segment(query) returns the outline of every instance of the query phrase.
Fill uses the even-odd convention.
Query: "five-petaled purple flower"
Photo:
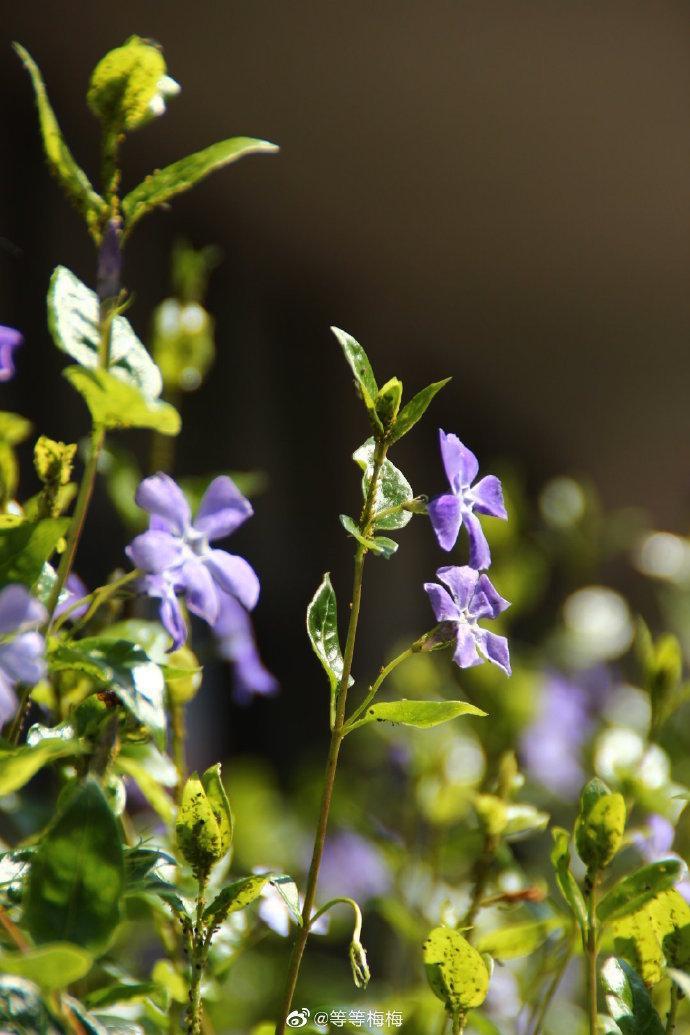
[[[0,726],[8,721],[14,713],[17,703],[14,689],[17,684],[35,685],[45,675],[46,667],[44,657],[44,639],[35,629],[47,619],[46,608],[28,592],[25,586],[11,583],[0,592]]]
[[[425,583],[424,587],[437,620],[451,626],[456,644],[453,658],[460,668],[466,668],[481,664],[485,658],[500,667],[507,675],[511,674],[508,642],[506,638],[481,628],[478,623],[483,618],[495,618],[510,606],[498,593],[487,576],[468,566],[446,566],[438,569],[436,575],[448,589],[436,583]]]
[[[277,693],[279,689],[278,681],[265,666],[260,656],[256,642],[250,616],[236,598],[221,591],[219,616],[213,628],[218,641],[218,649],[221,657],[233,664],[234,699],[240,704],[248,704],[254,696],[271,696]]]
[[[134,497],[138,505],[151,514],[149,529],[134,539],[126,551],[133,563],[145,573],[141,586],[148,595],[161,598],[160,617],[176,648],[186,641],[186,627],[176,594],[183,593],[189,610],[213,626],[219,618],[222,593],[230,594],[249,610],[255,607],[259,594],[259,582],[255,572],[244,558],[210,547],[209,542],[231,535],[253,512],[251,505],[227,475],[215,478],[205,492],[193,522],[188,502],[181,489],[167,474],[160,473],[142,480]]]
[[[0,325],[0,382],[4,382],[10,380],[13,376],[15,371],[14,364],[14,351],[23,342],[23,337],[21,333],[15,329],[7,326]]]
[[[456,543],[462,524],[467,529],[470,549],[469,565],[476,570],[489,568],[491,561],[490,549],[477,514],[482,514],[507,519],[500,479],[490,474],[472,485],[479,471],[479,464],[474,454],[453,434],[447,434],[440,429],[439,434],[442,460],[452,492],[437,497],[429,502],[428,513],[439,544],[445,551],[450,551]]]

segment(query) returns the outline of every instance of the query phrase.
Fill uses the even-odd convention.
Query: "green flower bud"
[[[575,826],[575,838],[578,854],[589,870],[594,871],[605,868],[612,860],[620,848],[624,832],[626,819],[626,810],[625,801],[620,793],[612,793],[604,782],[596,778],[588,783],[582,791],[579,814]]]
[[[499,837],[505,829],[508,821],[507,805],[502,799],[496,796],[487,794],[477,794],[474,801],[474,807],[483,830],[490,837]]]
[[[349,951],[349,955],[354,984],[359,989],[366,989],[371,977],[370,971],[368,965],[366,951],[359,941],[353,939],[350,945]]]
[[[137,36],[132,36],[121,46],[112,50],[98,63],[92,75],[87,96],[87,101],[92,111],[111,132],[120,133],[137,129],[165,110],[165,98],[180,91],[178,85],[166,75],[166,64],[160,49],[155,45]]]
[[[387,428],[394,423],[400,407],[402,395],[402,384],[398,378],[394,377],[389,380],[379,391],[375,401],[375,405],[376,413],[384,427]]]
[[[178,813],[176,827],[178,844],[184,857],[192,867],[198,880],[207,877],[211,867],[225,856],[231,848],[233,831],[233,816],[220,777],[220,764],[210,768],[200,777],[194,772],[188,779],[183,790],[182,800]]]
[[[169,696],[170,702],[173,706],[184,705],[194,698],[201,684],[202,678],[202,669],[196,656],[190,648],[184,646],[168,655],[168,662],[165,681]]]

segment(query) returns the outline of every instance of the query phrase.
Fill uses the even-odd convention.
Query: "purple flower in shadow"
[[[545,682],[541,695],[538,718],[528,728],[522,737],[521,748],[525,765],[529,773],[555,794],[568,798],[577,793],[585,781],[585,774],[580,762],[581,749],[592,729],[588,695],[584,687],[557,674],[552,674]]]
[[[663,816],[656,814],[648,816],[646,832],[637,832],[633,838],[633,842],[646,863],[651,863],[661,859],[670,857],[681,858],[678,854],[672,851],[672,847],[675,837],[675,830],[672,824]],[[690,903],[690,878],[684,877],[674,888]]]
[[[478,624],[481,619],[494,619],[511,605],[497,593],[488,576],[468,566],[447,566],[438,569],[436,575],[448,589],[436,583],[425,583],[424,587],[437,620],[451,627],[456,644],[453,658],[460,668],[472,667],[487,660],[497,665],[507,674],[511,674],[508,642],[505,637],[485,630]]]
[[[441,456],[451,491],[432,499],[428,507],[429,516],[439,544],[443,550],[449,551],[453,549],[463,524],[468,532],[470,550],[469,565],[478,570],[489,568],[491,562],[490,549],[477,514],[481,514],[506,519],[507,515],[504,503],[501,482],[496,476],[489,475],[474,483],[480,467],[477,458],[455,435],[439,430]]]
[[[66,581],[64,590],[59,603],[55,610],[55,617],[61,616],[64,612],[69,610],[69,620],[76,620],[84,616],[88,609],[89,605],[88,601],[79,607],[72,609],[77,602],[87,596],[89,592],[85,584],[75,572],[71,572]]]
[[[14,350],[23,343],[23,335],[18,331],[12,328],[6,326],[0,325],[0,382],[5,382],[9,380],[13,377],[15,372],[14,361]]]
[[[257,604],[260,580],[244,558],[211,547],[210,542],[230,536],[254,511],[229,477],[221,476],[212,481],[203,497],[193,521],[184,493],[168,474],[159,473],[141,481],[135,496],[137,504],[151,515],[149,529],[134,539],[125,551],[133,563],[145,573],[140,586],[147,595],[160,598],[160,617],[176,649],[185,642],[188,633],[176,594],[183,594],[190,611],[213,626],[219,618],[222,593],[232,595],[249,611]]]
[[[13,584],[4,588],[0,593],[0,726],[9,720],[16,709],[17,701],[14,690],[18,684],[35,685],[45,675],[44,644],[43,636],[35,630],[47,619],[47,612],[43,605],[33,597],[23,585]]]
[[[256,642],[251,619],[247,611],[236,598],[226,593],[220,592],[220,608],[218,618],[213,627],[220,655],[233,664],[234,697],[238,704],[246,705],[256,696],[272,696],[279,691],[279,683],[262,662]]]

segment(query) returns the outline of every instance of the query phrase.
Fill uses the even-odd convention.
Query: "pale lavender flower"
[[[424,587],[437,620],[451,627],[456,643],[453,658],[460,668],[466,668],[481,664],[484,659],[494,663],[507,674],[511,674],[508,642],[505,637],[485,630],[477,623],[482,619],[495,618],[510,606],[498,593],[487,576],[468,566],[446,566],[438,569],[436,575],[448,589],[435,583],[425,583]]]
[[[34,685],[45,676],[44,639],[36,630],[47,618],[46,608],[28,592],[24,585],[12,584],[5,587],[0,594],[0,726],[8,721],[14,713],[17,703],[15,688],[18,684]]]
[[[13,377],[15,372],[14,361],[14,350],[23,343],[23,335],[14,328],[0,325],[0,382],[5,382],[9,380]]]
[[[490,475],[484,477],[473,485],[479,470],[478,458],[453,434],[447,434],[441,429],[439,433],[441,455],[451,492],[432,499],[428,506],[428,513],[439,544],[443,550],[449,551],[455,546],[462,524],[467,529],[470,549],[469,562],[471,567],[480,570],[488,568],[491,563],[490,549],[477,514],[481,514],[506,519],[507,515],[504,503],[501,482],[496,476]]]
[[[247,611],[236,598],[222,591],[219,595],[220,607],[218,618],[213,627],[220,655],[233,664],[234,698],[240,704],[248,704],[254,696],[271,696],[277,693],[279,689],[278,681],[266,667],[259,654],[251,619]]]
[[[391,874],[381,854],[376,847],[359,835],[351,831],[341,831],[328,838],[324,851],[320,872],[319,885],[321,895],[325,900],[343,895],[353,898],[361,905],[370,899],[383,895],[391,888]]]
[[[259,581],[251,566],[241,557],[210,547],[209,543],[230,535],[253,513],[250,503],[242,495],[229,477],[221,476],[213,480],[206,491],[193,521],[188,503],[181,489],[167,474],[159,473],[142,481],[136,491],[136,503],[151,514],[149,529],[134,539],[126,551],[133,563],[146,574],[141,584],[144,592],[161,600],[161,620],[177,648],[186,640],[186,626],[175,594],[184,594],[189,610],[213,626],[219,618],[221,593],[230,594],[250,611],[256,605],[259,594]]]
[[[55,617],[61,616],[64,612],[69,610],[69,619],[74,620],[81,618],[87,612],[89,605],[88,601],[76,608],[70,610],[78,601],[86,597],[89,592],[85,584],[79,576],[73,571],[67,578],[63,592],[59,603],[55,610]]]
[[[672,847],[675,837],[675,830],[672,824],[664,817],[658,814],[653,814],[648,817],[646,832],[636,832],[633,838],[633,842],[646,863],[651,863],[661,859],[670,857],[681,858],[678,854],[672,851]],[[690,903],[690,878],[686,877],[674,887]]]
[[[527,772],[552,792],[567,799],[577,793],[585,781],[585,774],[581,762],[582,748],[592,730],[588,691],[584,683],[569,680],[556,672],[548,676],[542,689],[537,718],[526,730],[521,740],[521,751]]]

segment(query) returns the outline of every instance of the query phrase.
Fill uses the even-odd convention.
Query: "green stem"
[[[594,872],[587,877],[588,884],[587,895],[587,911],[588,917],[586,951],[587,995],[589,1026],[590,1035],[597,1035],[598,1017],[597,955],[598,951],[598,944],[596,914],[596,908],[598,873]]]
[[[199,877],[199,884],[197,898],[195,923],[192,936],[191,975],[189,996],[190,1001],[188,1031],[189,1035],[200,1035],[202,1028],[202,1014],[203,1008],[201,996],[201,987],[208,950],[204,934],[203,915],[205,907],[205,898],[208,879],[208,873]]]
[[[85,613],[73,627],[74,632],[87,624],[104,603],[128,584],[140,577],[142,573],[139,569],[134,569],[117,580],[99,587],[90,593],[75,601],[58,616],[53,624],[53,631],[57,632],[69,619],[74,612],[81,609],[90,601],[89,605]]]
[[[461,1035],[465,1030],[467,1018],[467,1013],[464,1011],[454,1013],[452,1018],[453,1024],[452,1031],[453,1035]]]
[[[679,1002],[679,993],[676,984],[672,983],[670,991],[670,1004],[665,1029],[666,1035],[672,1035],[676,1030],[677,1014]]]
[[[370,687],[367,695],[359,706],[353,711],[345,725],[344,730],[345,736],[356,728],[364,724],[364,720],[358,722],[375,697],[384,681],[397,667],[414,654],[422,650],[426,642],[432,637],[439,627],[438,626],[423,635],[380,670],[378,677]]]
[[[180,805],[186,777],[186,758],[185,745],[186,739],[185,706],[181,704],[174,704],[170,703],[171,729],[171,747],[173,760],[177,773],[177,784],[175,790],[175,799]]]
[[[359,942],[361,939],[362,921],[363,922],[361,911],[356,901],[347,897],[338,897],[331,900],[323,906],[311,916],[308,927],[312,927],[317,920],[335,905],[340,904],[345,904],[350,906],[354,912],[355,920],[355,924],[351,940]]]
[[[8,741],[14,745],[18,744],[30,705],[31,694],[33,687],[25,686],[20,693],[19,704],[8,731],[7,736]]]
[[[552,979],[536,1013],[534,1027],[532,1035],[541,1035],[546,1016],[572,956],[572,947],[570,943],[557,967]]]
[[[364,564],[367,551],[363,545],[359,543],[355,555],[352,594],[348,627],[343,660],[343,672],[337,692],[335,721],[333,725],[326,765],[321,803],[307,883],[302,914],[303,922],[296,935],[290,960],[285,991],[275,1035],[283,1035],[292,1003],[310,928],[310,924],[317,888],[320,866],[324,848],[340,749],[345,733],[344,727],[347,696],[353,658],[361,604]],[[359,525],[364,537],[369,533],[381,469],[385,460],[387,448],[385,441],[378,441],[376,447],[371,478]]]

